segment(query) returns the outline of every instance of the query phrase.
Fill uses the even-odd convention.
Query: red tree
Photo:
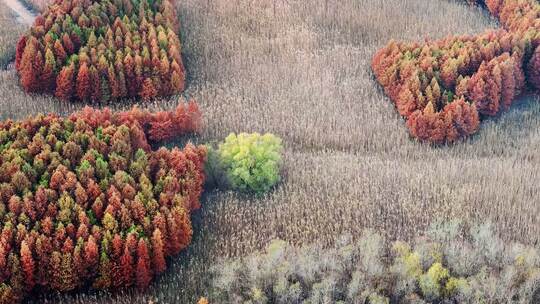
[[[68,55],[69,54],[73,54],[75,50],[74,44],[73,43],[70,37],[67,33],[64,33],[62,37],[62,41],[64,48]]]
[[[125,286],[129,286],[131,285],[133,281],[134,271],[133,272],[134,265],[133,258],[127,243],[126,243],[124,247],[123,255],[121,256],[120,261],[121,283],[121,284]]]
[[[152,238],[152,263],[153,269],[156,274],[162,273],[166,269],[166,265],[164,247],[162,235],[160,229],[155,229]]]
[[[34,40],[30,40],[26,45],[21,59],[20,65],[21,83],[25,90],[30,92],[37,91],[39,87],[38,79],[38,74],[35,70],[36,64],[34,61],[39,57],[39,53],[36,48]]]
[[[128,95],[129,97],[133,97],[137,96],[138,90],[137,82],[134,69],[134,60],[132,56],[128,53],[125,57],[123,62],[124,66],[126,84]]]
[[[136,282],[138,290],[143,290],[147,288],[150,282],[152,277],[152,273],[150,267],[150,260],[146,241],[141,238],[138,243],[137,250],[137,255],[136,278]]]
[[[91,66],[89,70],[91,87],[92,91],[90,96],[92,101],[100,101],[102,92],[101,89],[101,80],[99,74],[97,70],[94,66]]]
[[[73,90],[74,84],[73,80],[74,74],[74,66],[72,63],[71,65],[62,69],[57,79],[57,85],[56,89],[55,96],[62,100],[69,101],[73,96]]]
[[[78,98],[82,100],[86,100],[89,98],[91,90],[90,85],[91,85],[90,78],[89,70],[87,65],[85,61],[80,65],[79,70],[77,76],[76,87],[76,91]]]
[[[527,75],[527,80],[534,88],[539,89],[540,89],[540,44],[535,50],[533,54],[526,67]]]
[[[84,252],[84,257],[86,265],[87,272],[90,274],[94,273],[97,267],[99,260],[99,254],[98,247],[93,236],[90,236],[87,241],[85,245]]]
[[[54,44],[54,53],[58,61],[58,62],[62,63],[67,59],[67,55],[65,50],[60,40],[56,40]]]
[[[156,97],[158,93],[158,90],[156,89],[154,84],[151,78],[146,78],[143,82],[139,95],[144,99],[142,100],[149,100]]]
[[[188,117],[189,127],[186,128],[184,132],[199,132],[201,128],[202,122],[202,116],[200,111],[198,105],[194,99],[191,99],[188,103],[187,113]],[[179,134],[177,135],[181,135],[183,134]]]
[[[35,263],[30,249],[25,240],[21,244],[20,254],[21,256],[21,262],[25,278],[26,286],[27,290],[31,290],[35,284],[34,274],[35,268]]]
[[[62,277],[62,255],[59,251],[56,251],[52,252],[51,257],[49,262],[50,268],[50,283],[51,287],[57,290],[62,290],[63,286]]]
[[[23,35],[19,40],[17,44],[16,50],[16,54],[15,65],[17,70],[20,70],[22,57],[25,50],[27,39],[27,37]]]
[[[171,138],[174,134],[175,128],[172,116],[170,112],[163,111],[155,114],[155,115],[150,123],[150,128],[148,132],[149,136],[149,139],[155,142],[159,142],[167,140]]]
[[[112,263],[111,270],[112,282],[113,286],[118,287],[122,285],[123,271],[122,273],[121,260],[124,249],[124,245],[121,237],[119,234],[115,234],[112,241],[112,258],[111,265]]]
[[[133,233],[129,233],[126,238],[124,245],[124,251],[120,261],[120,266],[122,274],[122,284],[126,286],[131,286],[133,283],[135,267],[134,263],[133,254],[135,253],[137,245],[137,241],[135,236]]]

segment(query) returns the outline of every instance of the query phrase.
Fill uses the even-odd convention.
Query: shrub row
[[[59,98],[65,100],[102,101],[113,101],[127,97],[140,97],[146,99],[178,93],[184,90],[185,73],[180,51],[180,41],[177,34],[178,24],[175,8],[169,0],[159,1],[135,0],[116,0],[110,1],[74,0],[72,1],[55,1],[43,13],[38,16],[29,32],[22,36],[17,45],[16,64],[23,88],[28,92],[53,93]]]
[[[201,298],[200,303],[368,303],[372,304],[411,303],[538,303],[540,299],[540,253],[538,249],[520,244],[507,245],[493,233],[489,224],[473,226],[467,234],[459,221],[435,223],[423,236],[410,243],[398,241],[391,244],[391,250],[386,249],[388,244],[380,235],[368,230],[355,242],[351,236],[344,236],[331,248],[316,246],[296,248],[280,240],[272,241],[264,252],[237,259],[227,260],[214,269],[214,278],[206,298]]]
[[[480,118],[487,116],[493,116],[507,109],[528,84],[535,89],[540,88],[540,25],[538,16],[540,7],[531,0],[492,0],[486,2],[487,7],[501,22],[505,29],[494,30],[475,36],[457,36],[435,41],[427,41],[423,43],[399,43],[393,42],[376,53],[372,62],[372,67],[376,77],[396,106],[399,112],[407,121],[407,125],[412,135],[421,140],[437,143],[451,142],[468,136],[478,131]]]
[[[87,108],[64,119],[52,114],[35,116],[22,121],[4,121],[0,125],[0,303],[14,303],[33,290],[52,290],[64,292],[78,288],[108,289],[134,285],[143,290],[153,277],[166,269],[165,258],[178,253],[190,243],[192,233],[190,213],[200,207],[199,198],[203,190],[206,147],[188,144],[182,151],[178,148],[151,150],[150,143],[197,130],[199,115],[195,102],[188,106],[181,105],[174,111],[153,114],[136,108],[130,111],[114,113],[110,111]]]

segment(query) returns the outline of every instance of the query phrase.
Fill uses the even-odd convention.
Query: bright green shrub
[[[282,144],[281,139],[272,134],[267,133],[263,135],[256,133],[249,134],[245,133],[236,134],[231,133],[219,147],[218,152],[221,164],[226,173],[227,180],[232,188],[247,192],[254,192],[260,194],[266,192],[278,182],[280,178],[279,172],[282,159],[281,160]]]

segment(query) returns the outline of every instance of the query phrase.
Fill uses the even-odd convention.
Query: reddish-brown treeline
[[[376,77],[395,104],[400,114],[406,119],[411,135],[421,140],[436,143],[452,142],[477,132],[482,116],[493,116],[509,108],[513,101],[524,89],[527,84],[536,89],[540,88],[540,24],[539,20],[540,8],[531,0],[520,1],[514,0],[489,0],[484,3],[493,15],[499,18],[504,29],[491,31],[475,36],[456,36],[436,41],[427,41],[423,44],[417,43],[408,44],[392,42],[386,47],[378,51],[373,58],[372,67]]]
[[[182,150],[161,148],[155,151],[150,150],[150,143],[167,139],[197,130],[200,125],[200,114],[195,103],[191,102],[188,106],[180,105],[175,111],[154,113],[136,108],[126,112],[115,113],[107,109],[99,110],[87,108],[63,119],[53,114],[41,115],[21,121],[0,121],[0,239],[0,303],[15,303],[36,287],[60,291],[67,291],[82,287],[105,289],[132,286],[142,289],[146,288],[153,277],[166,269],[166,257],[177,254],[190,243],[192,234],[190,213],[200,207],[199,199],[203,189],[206,148],[189,144]]]
[[[178,37],[178,22],[174,6],[169,0],[148,2],[145,0],[137,1],[138,8],[134,7],[135,2],[118,0],[110,1],[75,0],[71,1],[55,1],[42,14],[37,17],[30,31],[21,37],[17,45],[16,54],[16,67],[20,75],[21,84],[27,92],[50,93],[63,100],[102,101],[108,102],[126,98],[140,97],[146,99],[180,93],[184,90],[185,74],[180,51],[180,41]]]
[[[130,111],[120,112],[113,112],[107,108],[99,110],[89,107],[85,107],[81,110],[72,114],[69,118],[74,121],[81,118],[95,129],[101,125],[111,123],[118,124],[125,124],[130,126],[135,125],[134,132],[141,136],[135,141],[139,142],[138,146],[147,150],[149,149],[148,143],[157,143],[179,137],[186,134],[199,132],[201,127],[201,113],[195,100],[191,100],[185,105],[181,101],[174,111],[149,112],[148,110],[143,110],[135,106]]]

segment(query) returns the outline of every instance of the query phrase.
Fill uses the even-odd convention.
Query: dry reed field
[[[17,22],[16,15],[5,3],[1,2],[0,5],[0,67],[5,68],[8,63],[12,61],[15,55],[15,47],[14,47],[19,36],[25,29],[25,27]]]
[[[53,1],[43,0],[22,0],[21,2],[27,7],[35,11],[41,12],[42,11],[47,7],[47,5],[51,3]]]
[[[170,261],[169,269],[142,294],[132,289],[111,294],[104,292],[41,295],[26,301],[31,303],[194,303],[204,294],[210,280],[208,269],[222,258],[244,256],[261,249],[272,239],[280,238],[296,245],[316,243],[329,247],[345,231],[357,237],[364,228],[371,228],[390,240],[408,240],[422,233],[432,220],[458,218],[469,224],[490,220],[504,241],[516,240],[536,247],[540,238],[540,155],[540,104],[537,96],[524,97],[506,113],[486,121],[475,136],[451,145],[437,147],[411,140],[403,121],[374,78],[370,65],[373,54],[390,40],[420,41],[426,37],[439,38],[458,33],[476,33],[499,26],[485,11],[455,1],[395,0],[218,0],[210,1],[186,0],[177,2],[181,26],[182,53],[188,76],[184,95],[197,100],[203,114],[204,130],[196,142],[220,141],[231,132],[271,132],[280,136],[285,144],[283,180],[274,190],[262,197],[253,197],[224,191],[205,193],[201,209],[193,217],[194,238],[189,248]],[[79,103],[63,103],[52,97],[27,94],[21,90],[15,69],[0,70],[0,119],[15,119],[41,112],[67,114],[84,106]],[[147,108],[170,109],[178,103],[172,99],[140,104]],[[7,33],[0,32],[0,45],[14,45]],[[1,24],[7,22],[4,6],[0,2]]]

